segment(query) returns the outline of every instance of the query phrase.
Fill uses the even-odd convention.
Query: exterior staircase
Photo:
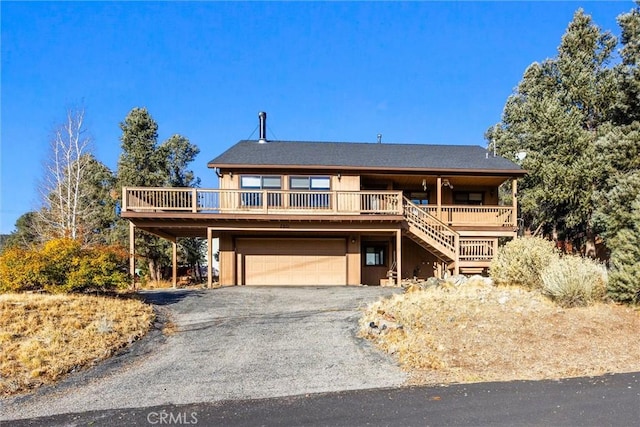
[[[445,264],[447,270],[451,270],[453,274],[458,274],[460,270],[460,235],[450,227],[425,211],[405,197],[403,200],[403,213],[408,226],[405,234],[419,245],[435,255]]]
[[[407,225],[404,234],[419,245],[435,255],[442,263],[445,271],[449,271],[453,274],[479,274],[486,270],[497,250],[497,238],[469,237],[461,238],[458,232],[406,198],[403,198],[403,214]]]

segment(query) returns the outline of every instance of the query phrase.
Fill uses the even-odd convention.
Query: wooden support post
[[[198,211],[198,203],[197,192],[197,188],[192,188],[192,211],[193,213],[197,213]]]
[[[121,208],[121,212],[126,212],[127,210],[127,189],[126,187],[122,187],[122,197]]]
[[[174,289],[177,287],[177,243],[175,239],[173,242],[172,240],[172,285]]]
[[[453,274],[457,276],[460,272],[460,238],[459,234],[456,233],[454,240],[455,253],[454,268]]]
[[[437,219],[442,220],[441,214],[442,208],[442,179],[441,177],[437,177],[437,187],[436,191],[437,197]]]
[[[207,287],[210,288],[212,287],[212,263],[213,259],[212,248],[212,229],[208,227],[207,230]]]
[[[517,218],[518,213],[517,204],[518,206],[517,199],[517,179],[514,178],[512,181],[512,200],[513,204],[512,219],[512,225],[517,226],[518,223]]]
[[[396,230],[396,254],[397,262],[396,260],[397,268],[397,281],[396,285],[401,285],[402,275],[402,230]]]
[[[132,289],[135,289],[136,285],[135,280],[135,226],[133,222],[129,221],[129,272],[131,277]]]

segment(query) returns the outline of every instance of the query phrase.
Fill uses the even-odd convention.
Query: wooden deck
[[[255,216],[271,215],[284,216],[289,215],[293,218],[322,216],[387,215],[403,215],[403,191],[321,191],[255,190],[230,190],[220,189],[124,187],[122,197],[122,212],[143,212],[150,216],[164,216],[171,213],[257,215]],[[495,228],[516,226],[514,207],[508,206],[427,205],[419,208],[446,225],[454,227],[484,227]]]

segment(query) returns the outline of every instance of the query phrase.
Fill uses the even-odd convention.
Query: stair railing
[[[403,198],[404,214],[405,219],[409,224],[417,229],[422,233],[430,240],[426,240],[426,243],[432,244],[435,243],[450,253],[447,255],[452,255],[451,259],[456,259],[456,241],[460,239],[457,232],[435,217],[429,214],[418,206],[405,197]]]

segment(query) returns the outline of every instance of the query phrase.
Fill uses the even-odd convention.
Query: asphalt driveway
[[[33,394],[1,400],[0,420],[8,420],[84,411],[186,404],[237,399],[277,397],[312,393],[400,386],[407,378],[393,361],[356,336],[359,308],[380,297],[400,291],[392,288],[366,287],[308,287],[300,288],[256,287],[231,287],[212,290],[169,290],[146,292],[144,297],[159,308],[163,318],[175,323],[175,333],[166,336],[157,329],[122,354],[94,368],[74,374],[56,386],[44,388]]]

